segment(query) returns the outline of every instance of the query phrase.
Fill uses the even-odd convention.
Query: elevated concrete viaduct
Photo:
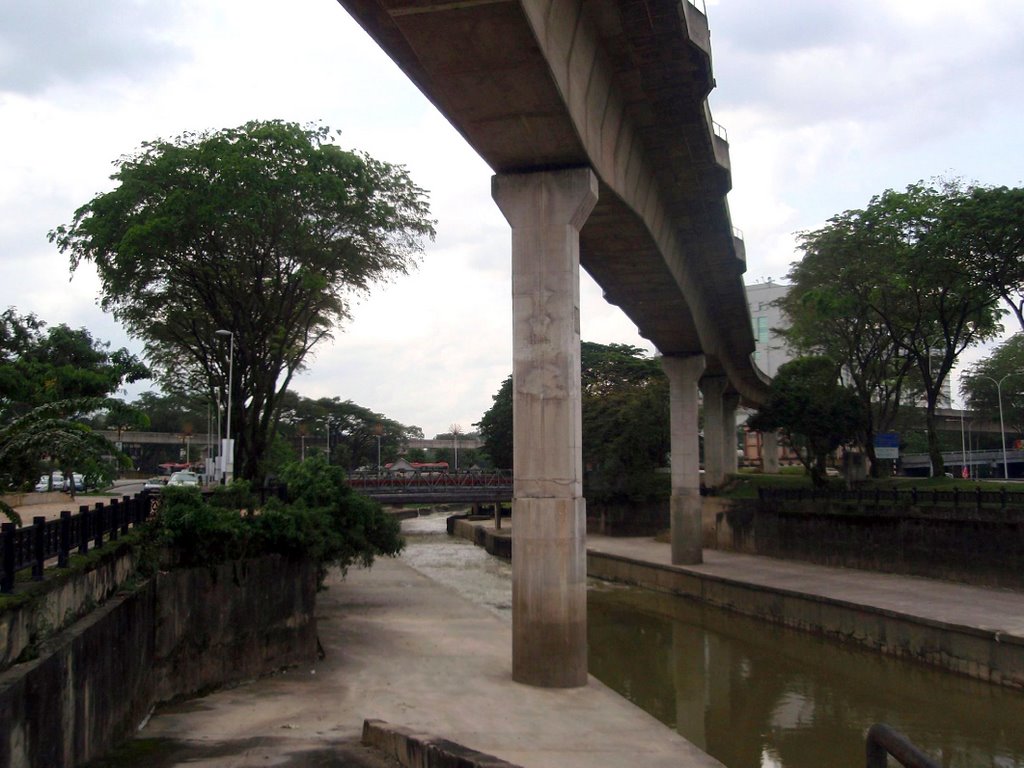
[[[583,267],[664,356],[672,391],[672,550],[675,563],[700,562],[700,509],[697,434],[698,382],[705,396],[705,478],[715,485],[735,463],[735,406],[741,399],[756,405],[766,396],[766,383],[751,361],[754,343],[742,279],[745,266],[743,243],[734,234],[725,197],[731,185],[728,144],[711,119],[706,97],[714,86],[708,21],[701,9],[682,0],[339,0],[494,170],[493,196],[512,227],[514,440],[513,675],[518,681],[545,686],[573,686],[586,684],[584,506],[580,450],[579,267]]]

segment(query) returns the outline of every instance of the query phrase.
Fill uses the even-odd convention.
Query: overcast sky
[[[377,289],[354,309],[354,318],[317,352],[293,387],[305,396],[341,396],[435,435],[456,422],[467,430],[479,419],[511,366],[510,235],[490,196],[490,171],[334,0],[105,0],[101,2],[8,0],[0,4],[0,305],[34,313],[47,322],[87,327],[98,338],[140,349],[97,305],[98,283],[86,265],[69,281],[68,262],[46,241],[47,231],[70,220],[76,208],[110,186],[111,162],[149,140],[189,131],[237,126],[251,119],[317,120],[343,132],[339,143],[406,166],[417,183],[429,191],[439,233],[414,273]],[[783,278],[796,255],[793,233],[819,226],[834,213],[864,205],[875,193],[939,175],[955,175],[976,183],[1015,186],[1024,184],[1024,4],[1018,0],[859,0],[708,1],[717,88],[710,99],[715,119],[728,129],[733,171],[732,216],[745,235],[749,282]],[[633,327],[584,274],[582,293],[582,335],[585,340],[642,344]]]

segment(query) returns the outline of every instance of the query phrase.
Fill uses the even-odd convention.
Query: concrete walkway
[[[925,623],[971,628],[986,633],[998,633],[1006,639],[1018,638],[1024,643],[1024,593],[1004,589],[977,587],[933,579],[844,568],[828,567],[807,563],[704,549],[704,564],[678,567],[685,571],[726,581],[732,581],[785,593],[816,597],[862,609],[871,609],[880,613],[913,617]],[[589,535],[587,550],[667,566],[671,564],[670,546],[647,538],[623,538]]]
[[[319,634],[327,657],[320,662],[161,710],[139,735],[141,739],[164,739],[145,760],[147,766],[321,766],[354,764],[348,757],[359,737],[364,719],[376,719],[455,742],[528,768],[683,768],[721,765],[669,729],[593,679],[581,689],[547,690],[515,684],[511,678],[511,625],[397,560],[384,559],[368,571],[352,570],[345,581],[336,580],[318,599]]]

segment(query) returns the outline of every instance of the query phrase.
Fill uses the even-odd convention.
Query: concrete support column
[[[670,503],[671,555],[673,564],[696,564],[702,562],[702,503],[700,493],[699,454],[699,411],[698,382],[705,366],[705,358],[701,355],[686,357],[663,357],[662,364],[670,384],[671,481],[672,487]]]
[[[582,489],[579,287],[579,231],[597,201],[597,179],[588,168],[493,177],[491,194],[512,228],[513,335],[513,429],[514,451],[513,508],[513,678],[518,682],[545,687],[579,687],[587,684],[585,506]]]
[[[723,432],[724,423],[723,408],[723,397],[727,381],[725,377],[717,376],[715,377],[704,377],[700,382],[700,387],[703,397],[704,419],[704,447],[705,485],[710,488],[719,487],[724,483],[726,468],[724,462],[724,452],[725,438]]]
[[[724,394],[722,399],[723,439],[723,464],[726,474],[737,474],[738,468],[736,411],[739,403],[739,395],[734,393]]]
[[[761,444],[762,464],[762,471],[766,474],[778,474],[780,471],[779,456],[778,435],[775,431],[761,433],[762,445]]]

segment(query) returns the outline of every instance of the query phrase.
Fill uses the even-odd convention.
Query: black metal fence
[[[0,593],[13,592],[16,573],[31,568],[33,581],[42,581],[46,562],[56,558],[56,566],[60,568],[69,567],[71,553],[86,554],[90,547],[101,547],[105,541],[114,541],[145,521],[150,514],[151,504],[149,494],[140,494],[133,497],[125,496],[120,499],[111,499],[108,504],[98,503],[92,508],[83,504],[76,515],[64,510],[58,519],[48,520],[41,516],[34,517],[32,524],[20,528],[9,522],[0,525]]]
[[[906,489],[880,489],[862,490],[794,488],[760,488],[758,492],[761,502],[796,501],[813,501],[846,504],[861,507],[948,507],[955,510],[1010,509],[1024,509],[1024,492],[1008,491],[1004,488],[996,491],[983,491],[980,486],[973,489],[932,490]]]

